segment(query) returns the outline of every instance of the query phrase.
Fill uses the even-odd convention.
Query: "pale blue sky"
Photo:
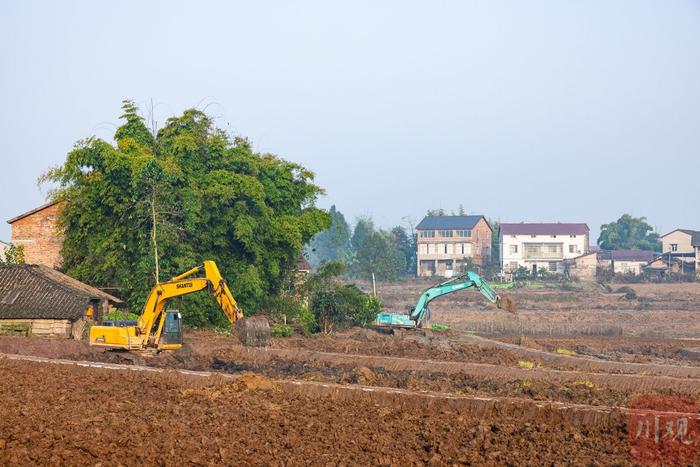
[[[371,214],[380,225],[398,224],[405,215],[418,220],[428,208],[456,208],[461,203],[469,211],[505,221],[554,221],[587,222],[592,230],[626,212],[646,216],[661,232],[677,227],[700,228],[700,1],[571,1],[275,2],[37,2],[4,0],[0,7],[0,239],[9,239],[9,227],[4,221],[45,201],[34,181],[46,168],[62,162],[75,141],[93,134],[111,140],[124,97],[143,105],[154,99],[158,122],[190,106],[206,107],[229,132],[249,136],[257,150],[273,152],[311,168],[327,192],[320,205],[336,204],[348,217]]]

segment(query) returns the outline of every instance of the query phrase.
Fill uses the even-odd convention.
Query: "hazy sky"
[[[700,228],[700,1],[486,1],[210,2],[39,2],[2,0],[0,12],[0,239],[9,239],[10,229],[3,221],[45,202],[35,180],[46,168],[61,163],[76,140],[93,134],[111,141],[124,97],[144,106],[153,99],[158,121],[192,106],[206,108],[228,132],[249,136],[256,148],[302,164],[317,173],[317,182],[328,191],[320,205],[336,204],[349,219],[368,214],[384,227],[402,222],[404,215],[419,220],[428,208],[456,209],[461,202],[468,212],[506,221],[554,221],[587,222],[596,236],[599,226],[625,213],[647,216],[651,224],[664,232],[676,227]]]

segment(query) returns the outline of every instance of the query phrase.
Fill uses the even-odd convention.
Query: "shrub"
[[[293,331],[292,327],[286,324],[276,324],[271,324],[271,335],[274,337],[288,337],[292,335]]]
[[[131,312],[120,310],[113,310],[104,314],[102,318],[103,321],[137,321],[140,316]]]
[[[376,320],[377,314],[382,310],[382,302],[377,298],[367,294],[364,298],[364,303],[353,313],[352,318],[355,323],[361,326],[365,326],[372,323]]]

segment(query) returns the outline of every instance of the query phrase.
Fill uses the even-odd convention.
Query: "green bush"
[[[303,334],[308,335],[318,331],[318,324],[316,320],[313,312],[307,307],[303,307],[303,308],[298,316],[295,320],[294,323],[302,327]]]
[[[131,312],[126,312],[126,313],[122,310],[114,310],[107,313],[105,313],[102,318],[103,321],[137,321],[140,316]]]
[[[382,310],[382,302],[377,298],[367,294],[364,298],[364,303],[354,311],[352,318],[355,323],[361,326],[366,326],[375,322],[377,315]]]
[[[271,335],[274,337],[288,337],[292,335],[293,331],[292,327],[286,324],[271,324]]]

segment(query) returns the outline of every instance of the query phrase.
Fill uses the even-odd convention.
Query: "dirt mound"
[[[273,382],[267,377],[251,372],[244,372],[236,379],[235,384],[239,390],[270,390],[274,388]]]
[[[259,347],[264,347],[270,344],[271,335],[269,323],[265,317],[259,316],[255,316],[253,317],[239,319],[236,323],[235,328],[239,341],[246,346]]]

